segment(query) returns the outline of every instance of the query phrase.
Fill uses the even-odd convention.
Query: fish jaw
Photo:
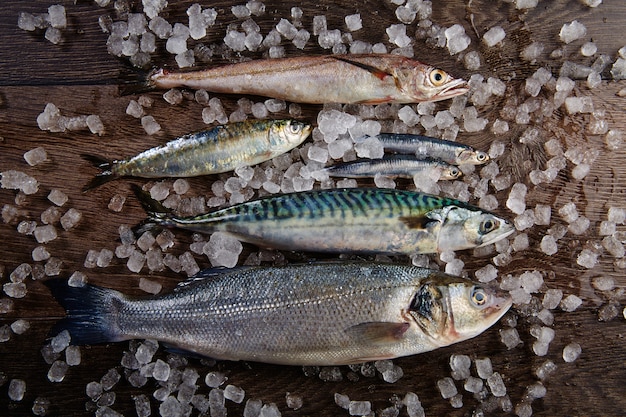
[[[462,284],[448,287],[447,308],[448,316],[448,322],[440,339],[444,346],[456,343],[476,337],[494,325],[512,307],[512,299],[508,293],[495,287],[484,287],[480,284],[469,281]],[[487,295],[487,300],[483,306],[478,306],[472,302],[472,293],[478,289]]]
[[[436,93],[431,97],[430,101],[439,101],[448,99],[457,96],[465,94],[469,91],[469,86],[465,80],[461,79],[451,79],[446,87],[440,91]]]

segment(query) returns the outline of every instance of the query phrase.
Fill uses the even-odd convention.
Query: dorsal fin
[[[202,270],[197,273],[193,276],[177,284],[173,291],[177,291],[189,285],[203,281],[209,279],[214,279],[226,274],[235,274],[255,267],[253,266],[239,266],[234,268],[220,267],[215,267]]]

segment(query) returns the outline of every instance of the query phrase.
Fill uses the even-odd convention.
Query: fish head
[[[469,249],[484,246],[502,239],[512,234],[515,230],[511,222],[492,213],[475,208],[471,208],[453,205],[449,205],[439,209],[431,211],[428,215],[431,219],[440,221],[440,226],[437,239],[437,249],[439,252]]]
[[[461,170],[458,167],[451,165],[444,167],[441,173],[440,180],[454,180],[460,178],[463,174]]]
[[[483,332],[497,322],[508,310],[512,304],[511,296],[506,292],[496,288],[490,287],[461,278],[437,272],[432,274],[418,289],[409,307],[409,313],[419,328],[439,345],[444,346],[472,338]]]
[[[397,85],[410,100],[412,102],[440,101],[464,94],[470,90],[466,80],[455,78],[446,72],[440,69],[425,65],[417,65],[411,68],[403,68],[399,70],[396,75]]]
[[[274,121],[269,133],[270,149],[275,152],[282,153],[299,145],[309,136],[312,130],[312,125],[308,123],[295,120],[291,120],[280,120]]]
[[[489,155],[485,152],[477,150],[471,149],[463,149],[456,155],[456,159],[459,164],[464,164],[479,165],[487,163],[490,159]]]

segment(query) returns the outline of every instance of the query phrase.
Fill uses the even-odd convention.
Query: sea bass
[[[302,143],[310,134],[312,127],[309,123],[286,119],[288,120],[250,120],[217,126],[212,129],[185,135],[164,145],[149,149],[129,159],[109,162],[90,155],[82,156],[103,170],[83,189],[86,191],[118,177],[130,176],[148,178],[175,177],[190,177],[228,172],[240,166],[253,165],[269,160],[290,150]]]
[[[322,104],[327,103],[352,103],[377,104],[390,102],[397,103],[411,103],[442,100],[466,93],[470,90],[465,80],[454,78],[441,69],[398,55],[384,54],[364,54],[360,55],[333,55],[253,60],[197,71],[175,72],[159,69],[149,74],[147,81],[148,87],[165,89],[185,87],[219,93],[258,95],[300,103]]]
[[[400,155],[394,155],[392,156],[385,156],[379,159],[362,159],[339,164],[328,167],[323,170],[333,177],[358,178],[373,177],[378,174],[395,177],[408,178],[414,178],[415,175],[421,175],[441,180],[453,180],[462,177],[462,172],[458,167],[442,161],[429,158],[423,159],[418,159],[414,156]]]
[[[495,323],[512,305],[507,292],[439,272],[412,266],[369,263],[324,263],[277,267],[245,267],[203,271],[168,294],[134,299],[116,291],[94,286],[70,287],[62,278],[46,281],[55,297],[67,311],[67,317],[59,322],[53,332],[69,331],[73,344],[92,344],[137,339],[154,339],[174,348],[217,359],[253,361],[289,365],[343,365],[406,356],[429,351],[477,336]]]
[[[287,250],[322,252],[375,253],[396,254],[434,253],[479,247],[499,240],[511,234],[515,230],[510,222],[494,214],[459,201],[427,194],[402,190],[357,188],[307,191],[282,195],[273,195],[204,214],[190,217],[177,217],[151,198],[148,193],[135,186],[134,190],[148,214],[148,219],[136,229],[137,233],[160,227],[174,227],[203,233],[224,232],[240,240],[261,246]]]
[[[474,165],[478,165],[486,163],[490,159],[488,154],[461,143],[439,139],[427,136],[408,134],[398,134],[382,133],[376,136],[381,143],[384,149],[389,151],[406,154],[413,154],[419,157],[426,157],[439,159],[450,164],[457,165],[467,164]]]

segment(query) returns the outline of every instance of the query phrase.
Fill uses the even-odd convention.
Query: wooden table
[[[601,135],[584,135],[590,115],[568,116],[562,107],[534,125],[542,129],[539,139],[531,145],[520,144],[519,137],[526,127],[512,123],[510,132],[497,138],[507,144],[505,154],[498,159],[501,171],[528,185],[528,208],[540,203],[553,206],[552,225],[565,224],[556,210],[572,200],[592,224],[583,235],[566,234],[559,242],[559,254],[547,257],[538,247],[549,226],[535,226],[527,231],[530,248],[513,254],[511,263],[498,269],[501,276],[537,269],[545,273],[543,292],[552,287],[583,298],[583,304],[574,312],[553,311],[556,336],[545,357],[534,356],[529,329],[538,318],[526,317],[523,308],[514,308],[508,317],[518,317],[517,328],[524,344],[509,350],[499,341],[500,323],[473,340],[425,354],[396,360],[405,376],[392,385],[377,377],[360,377],[356,383],[348,380],[349,369],[341,366],[342,382],[326,382],[304,375],[302,368],[248,363],[221,362],[213,366],[192,358],[188,363],[200,373],[198,393],[208,395],[209,389],[202,380],[208,371],[219,370],[228,374],[228,382],[245,389],[247,397],[277,404],[283,415],[348,415],[333,402],[336,391],[356,400],[370,400],[377,411],[391,406],[390,398],[416,392],[428,415],[470,416],[479,403],[457,383],[464,405],[458,410],[440,396],[435,382],[450,375],[449,355],[462,353],[474,358],[490,357],[495,371],[502,374],[513,407],[522,401],[527,386],[537,381],[534,369],[549,358],[559,367],[545,382],[547,396],[532,403],[534,415],[553,416],[623,415],[626,408],[626,352],[623,293],[626,282],[623,266],[603,250],[596,267],[588,270],[575,263],[581,248],[599,244],[599,223],[607,218],[607,208],[612,205],[626,208],[626,150],[608,150]],[[18,208],[18,217],[1,223],[0,276],[4,284],[17,266],[25,262],[41,270],[46,262],[33,262],[31,253],[38,244],[32,236],[18,233],[15,226],[25,218],[41,224],[40,214],[53,204],[46,198],[52,189],[63,191],[70,199],[59,211],[75,208],[83,214],[79,226],[69,231],[58,228],[60,237],[44,246],[52,257],[62,261],[62,278],[81,270],[91,282],[137,295],[139,278],[146,276],[170,289],[185,276],[168,271],[148,275],[146,267],[139,275],[129,271],[123,261],[115,259],[106,268],[84,268],[87,250],[116,249],[119,225],[139,223],[145,215],[128,187],[131,182],[143,184],[143,180],[121,180],[83,194],[81,189],[96,171],[79,156],[86,153],[121,159],[185,133],[204,128],[200,105],[190,99],[175,107],[162,100],[158,91],[147,94],[155,101],[149,112],[161,123],[162,131],[149,137],[136,119],[124,113],[130,98],[118,95],[119,80],[130,72],[124,62],[107,54],[106,37],[98,25],[98,16],[113,15],[112,6],[100,8],[92,2],[65,2],[69,22],[59,46],[45,41],[42,31],[26,32],[17,28],[18,12],[43,13],[50,2],[4,0],[0,22],[0,171],[20,170],[39,180],[39,192],[29,196],[18,195],[14,190],[0,189],[0,206]],[[596,42],[599,53],[615,57],[625,42],[626,2],[607,0],[597,8],[589,8],[574,0],[543,1],[527,12],[517,11],[510,3],[475,0],[469,1],[433,2],[432,21],[446,27],[459,22],[485,61],[477,73],[506,80],[507,95],[492,98],[488,104],[478,107],[479,115],[493,122],[509,97],[523,97],[524,80],[542,65],[556,77],[564,59],[589,65],[595,58],[582,58],[577,51],[583,39],[564,48],[566,58],[549,58],[549,52],[560,46],[557,35],[562,25],[576,19],[587,26],[586,39]],[[0,325],[9,325],[20,317],[31,323],[28,331],[0,344],[0,415],[31,415],[34,400],[41,397],[50,401],[48,415],[93,415],[94,405],[84,392],[86,383],[99,380],[111,368],[121,369],[120,360],[129,343],[81,348],[83,363],[70,369],[61,384],[47,381],[48,368],[40,352],[52,325],[64,312],[41,283],[27,278],[27,296],[17,300],[1,295],[2,305],[12,307],[0,315]],[[355,39],[388,44],[385,28],[396,22],[393,3],[385,1],[364,1],[355,8],[350,1],[300,1],[305,27],[312,31],[312,17],[323,14],[328,17],[328,26],[346,31],[343,16],[360,12],[364,29],[353,34]],[[541,145],[554,136],[567,148],[573,145],[598,149],[599,155],[587,176],[578,181],[571,176],[571,162],[551,184],[532,185],[527,174],[550,158]],[[578,79],[575,94],[592,97],[595,109],[602,109],[611,128],[626,132],[626,99],[617,95],[626,83],[613,81],[605,69],[601,86],[591,91]],[[65,116],[99,114],[107,131],[101,138],[86,131],[55,133],[39,130],[36,119],[49,101],[59,107]],[[418,39],[414,44],[417,57],[468,79],[472,75],[457,58]],[[111,408],[125,415],[134,415],[133,395],[151,395],[156,388],[153,380],[142,388],[133,388],[124,378],[115,386],[116,400]],[[231,2],[219,1],[203,5],[219,11],[218,22],[211,30],[206,43],[220,42],[229,23],[240,23],[230,12]],[[283,17],[290,19],[290,5],[266,2],[266,14],[254,18],[264,35]],[[486,48],[476,36],[497,25],[506,29],[507,37],[501,47]],[[192,1],[171,1],[164,15],[172,22],[188,22],[185,13]],[[520,51],[534,40],[544,43],[546,52],[533,64],[520,60]],[[486,150],[495,137],[488,132],[459,134],[457,139]],[[22,154],[41,145],[47,151],[48,161],[34,167],[27,166]],[[471,252],[458,254],[470,275],[490,261],[490,257],[474,258]],[[25,380],[26,392],[22,402],[8,399],[7,388],[11,379]],[[589,282],[597,276],[613,277],[617,288],[608,294],[595,291]],[[574,340],[582,346],[582,355],[574,363],[565,363],[561,356],[563,347]],[[210,194],[211,177],[190,179],[190,196]],[[313,36],[302,52],[285,40],[287,55],[324,53]],[[598,313],[610,300],[620,312],[609,322],[598,321]],[[175,255],[187,251],[192,238],[188,233],[176,232]],[[297,412],[285,406],[286,391],[302,396],[305,405]],[[121,213],[106,208],[115,193],[128,197]],[[504,205],[509,189],[497,193],[500,215],[514,216]],[[173,58],[161,47],[152,62],[173,65]],[[302,105],[303,116],[314,121],[321,106]],[[219,95],[229,113],[236,108],[237,96]],[[244,407],[227,401],[229,415],[240,415]],[[205,256],[195,256],[200,267],[210,266]],[[485,415],[513,414],[497,408]],[[158,415],[158,402],[152,398],[152,415]],[[160,350],[156,357],[165,358],[168,354]],[[245,53],[257,59],[260,53]],[[246,244],[247,253],[256,249]]]

